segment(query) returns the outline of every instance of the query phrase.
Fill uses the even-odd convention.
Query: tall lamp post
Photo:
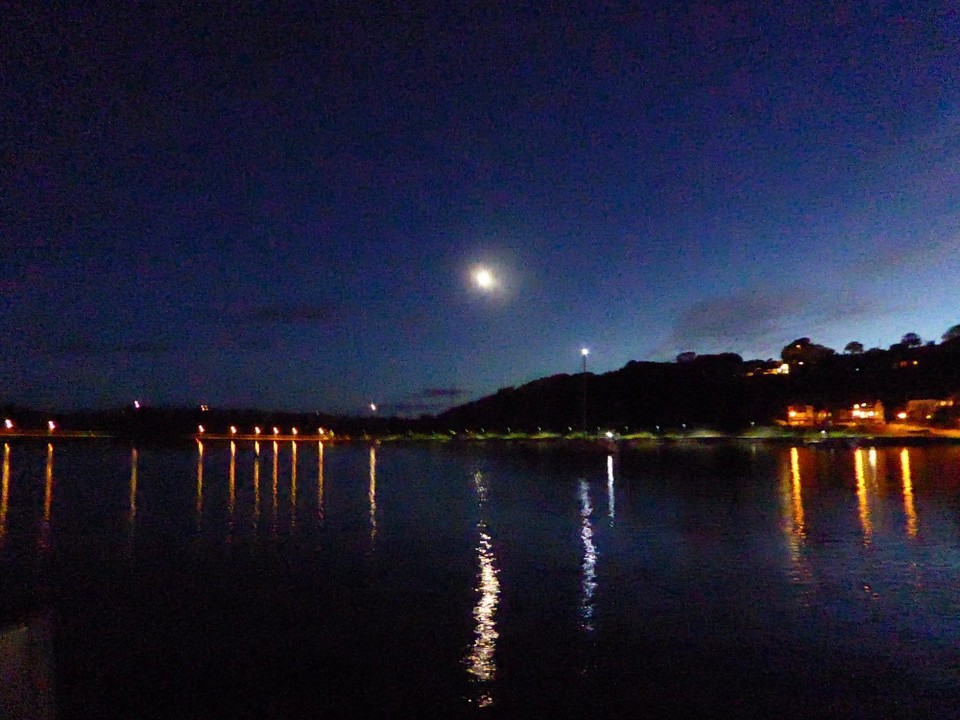
[[[581,427],[583,432],[586,433],[586,412],[587,390],[587,357],[590,351],[587,347],[581,348],[582,364],[582,376],[583,380],[582,387],[582,420]]]

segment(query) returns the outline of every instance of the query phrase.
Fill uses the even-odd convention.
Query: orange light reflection
[[[230,446],[230,458],[228,488],[228,510],[231,522],[235,507],[236,481],[236,446],[235,442],[231,441]]]
[[[138,450],[134,448],[131,452],[131,473],[130,477],[129,508],[128,521],[132,526],[135,522],[137,507],[138,464]]]
[[[324,476],[323,472],[324,454],[324,447],[322,442],[318,442],[318,483],[317,487],[318,519],[322,522],[324,518]]]
[[[197,528],[199,532],[201,523],[203,506],[203,446],[202,442],[198,442],[197,478],[196,489],[196,503],[195,507],[197,518]]]
[[[792,503],[793,511],[793,532],[799,538],[805,537],[805,521],[802,497],[802,488],[799,461],[799,453],[797,447],[792,447],[791,452]]]
[[[52,503],[53,475],[53,457],[54,449],[52,444],[48,443],[47,450],[47,458],[45,472],[45,483],[44,512],[43,519],[45,523],[49,522],[51,517]]]
[[[256,531],[258,527],[260,512],[260,459],[258,453],[254,460],[253,476],[254,498],[254,530]]]
[[[2,543],[6,534],[6,525],[8,510],[10,466],[10,445],[5,442],[4,447],[2,466],[2,481],[0,481],[0,543]]]
[[[857,493],[859,516],[863,533],[863,541],[864,545],[869,545],[871,541],[873,529],[872,530],[871,516],[867,493],[866,480],[864,465],[864,451],[858,448],[855,452],[855,472],[857,487]]]
[[[297,445],[295,441],[291,441],[291,497],[290,520],[291,528],[296,528],[296,522],[297,485]]]
[[[275,534],[277,531],[278,501],[278,468],[278,455],[279,449],[278,442],[274,440],[273,447],[272,482],[272,529]]]
[[[908,449],[904,448],[900,455],[903,480],[903,487],[904,507],[907,521],[906,528],[909,537],[914,538],[917,536],[918,526],[918,520],[915,508],[910,462],[910,458]]]

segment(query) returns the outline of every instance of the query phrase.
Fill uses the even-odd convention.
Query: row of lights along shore
[[[4,422],[4,429],[8,430],[12,430],[15,428],[15,424],[12,419],[6,418]],[[48,432],[52,432],[57,428],[55,421],[49,420],[47,423],[47,428]]]
[[[265,434],[262,428],[258,426],[254,428],[253,435],[258,436]],[[232,424],[229,428],[229,434],[233,436],[238,434],[238,428]],[[272,426],[272,436],[279,436],[281,433],[280,427]],[[201,424],[197,426],[198,435],[207,433],[207,429]],[[297,427],[292,427],[290,433],[293,436],[299,436],[299,431]],[[324,435],[328,432],[322,427],[317,428],[317,435]]]
[[[3,426],[5,430],[13,430],[16,426],[12,419],[6,418]],[[57,426],[55,421],[51,420],[47,421],[47,432],[52,432],[56,430]],[[238,427],[231,425],[229,429],[230,435],[238,435]],[[317,430],[317,435],[322,436],[327,434],[327,430],[320,426]],[[279,428],[274,426],[271,433],[275,436],[279,436],[282,432]],[[207,432],[205,425],[198,425],[198,434],[203,434]],[[254,428],[254,435],[259,436],[264,433],[259,426]],[[290,434],[294,436],[299,436],[299,430],[295,427],[291,429]]]

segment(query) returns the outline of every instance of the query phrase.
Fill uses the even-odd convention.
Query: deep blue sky
[[[797,2],[543,3],[538,9],[490,3],[401,5],[236,2],[208,12],[189,2],[157,11],[127,2],[42,10],[37,3],[6,5],[0,45],[0,401],[64,408],[143,401],[359,412],[372,399],[388,410],[438,407],[549,374],[577,371],[581,344],[591,347],[591,370],[612,370],[632,359],[666,360],[685,350],[770,358],[798,335],[840,349],[850,340],[887,347],[909,330],[935,340],[960,317],[960,13],[953,2]],[[496,272],[498,288],[485,294],[471,283],[470,270],[482,263]]]

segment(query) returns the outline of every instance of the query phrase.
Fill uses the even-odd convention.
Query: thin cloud
[[[428,403],[408,402],[400,402],[388,407],[398,414],[425,413],[430,413],[435,412],[437,408],[435,406]]]
[[[266,304],[233,303],[222,305],[214,305],[211,309],[213,314],[212,319],[237,321],[242,323],[281,324],[308,323],[327,324],[334,322],[340,318],[342,313],[337,307],[327,304]]]
[[[330,305],[293,305],[291,306],[263,306],[248,308],[243,314],[250,319],[258,322],[283,324],[294,323],[315,323],[326,324],[337,320],[339,313]]]
[[[698,352],[772,352],[795,337],[806,336],[814,337],[818,331],[833,323],[882,314],[884,309],[868,305],[851,293],[838,290],[828,294],[808,292],[801,288],[784,288],[777,292],[760,289],[733,294],[728,296],[698,300],[682,310],[673,327],[666,352],[678,352],[682,350],[694,350]]]
[[[454,388],[426,388],[420,392],[420,396],[424,398],[431,398],[440,399],[460,397],[466,395],[465,389],[453,387]]]
[[[759,339],[768,339],[779,330],[782,320],[788,315],[796,314],[795,310],[787,308],[775,298],[758,292],[733,295],[728,297],[699,300],[683,310],[672,331],[671,339],[675,346],[689,348],[730,349],[753,343]]]
[[[382,405],[381,409],[399,414],[418,414],[422,413],[435,414],[457,403],[459,399],[466,397],[467,393],[464,389],[456,387],[429,387],[411,394],[394,403]]]
[[[54,356],[93,356],[116,355],[158,356],[174,353],[177,348],[172,344],[147,342],[113,343],[92,342],[80,340],[51,346],[45,349],[46,354]]]

